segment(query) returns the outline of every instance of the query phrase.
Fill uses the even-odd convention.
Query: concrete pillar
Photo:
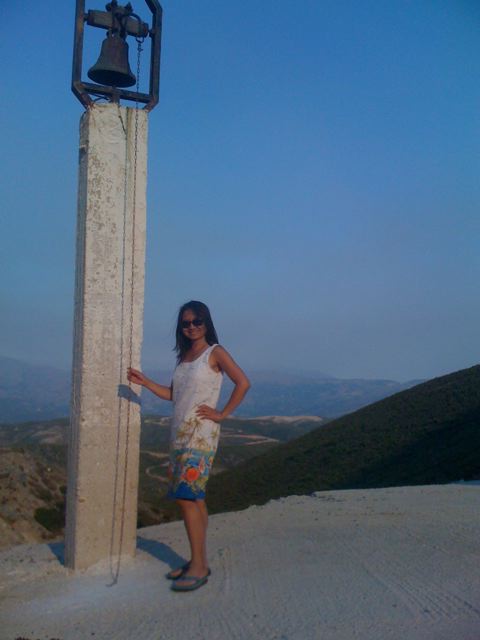
[[[140,368],[144,295],[146,197],[147,112],[104,103],[88,109],[81,118],[76,263],[72,394],[68,460],[67,510],[65,552],[65,565],[73,569],[83,569],[105,559],[117,565],[123,555],[135,555],[136,536],[140,425],[139,386],[129,389],[126,374],[131,355],[133,367]],[[133,207],[136,115],[137,121],[136,183],[135,212]],[[133,301],[132,296],[132,258],[133,262]]]

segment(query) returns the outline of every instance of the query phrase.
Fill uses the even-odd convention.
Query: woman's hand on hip
[[[225,418],[222,413],[205,404],[201,404],[203,405],[198,406],[196,410],[196,414],[201,418],[207,419],[211,420],[215,422],[219,422]]]

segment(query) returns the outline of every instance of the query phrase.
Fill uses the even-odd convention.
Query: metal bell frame
[[[76,0],[76,11],[72,79],[72,91],[83,105],[87,108],[95,104],[90,95],[108,97],[112,102],[119,103],[121,99],[143,104],[145,110],[150,111],[159,103],[159,79],[162,23],[162,7],[157,0],[144,0],[152,14],[152,22],[151,26],[138,20],[138,16],[132,13],[133,18],[127,16],[123,24],[126,34],[141,39],[149,36],[151,40],[151,46],[149,94],[127,90],[123,88],[90,83],[82,81],[83,38],[84,34],[84,24],[109,30],[111,26],[112,17],[110,13],[94,10],[90,10],[85,14],[85,0]]]

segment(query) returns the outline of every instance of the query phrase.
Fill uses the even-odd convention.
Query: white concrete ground
[[[137,558],[122,563],[118,581],[113,587],[109,563],[69,577],[56,556],[61,554],[61,545],[22,545],[0,553],[0,638],[4,640],[27,639],[93,640],[309,640],[480,640],[480,486],[459,485],[323,492],[308,496],[293,496],[239,512],[211,516],[209,536],[212,575],[207,584],[194,593],[173,593],[163,574],[183,561],[188,548],[181,522],[139,529]]]

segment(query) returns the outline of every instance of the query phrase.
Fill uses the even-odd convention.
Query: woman
[[[206,583],[210,574],[206,552],[206,537],[208,514],[205,502],[205,488],[218,444],[221,422],[240,404],[250,386],[248,378],[224,348],[217,344],[218,340],[208,307],[200,301],[189,301],[179,309],[176,331],[176,342],[177,364],[170,387],[157,384],[133,368],[128,368],[128,378],[131,382],[144,386],[162,399],[174,401],[174,409],[171,429],[168,497],[175,499],[181,510],[191,549],[191,559],[184,566],[168,573],[166,577],[173,580],[172,589],[178,591],[191,591]],[[221,412],[216,409],[224,372],[236,385],[227,403]]]

